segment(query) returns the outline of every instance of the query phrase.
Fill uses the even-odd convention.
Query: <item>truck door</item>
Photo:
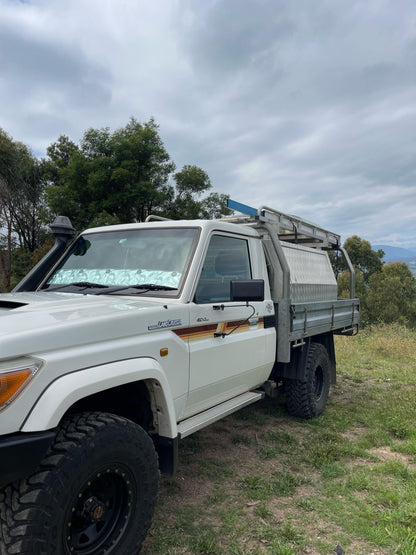
[[[190,306],[190,328],[186,330],[190,353],[190,368],[189,393],[185,417],[190,416],[246,391],[255,388],[267,379],[275,359],[275,327],[266,325],[273,317],[273,303],[269,300],[251,303],[247,307],[245,302],[230,302],[230,281],[264,276],[254,276],[250,259],[249,238],[216,233],[211,237],[195,292],[194,299]]]

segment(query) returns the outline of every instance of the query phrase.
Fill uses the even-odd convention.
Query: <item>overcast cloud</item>
[[[32,148],[36,155],[44,155],[46,147],[64,133],[77,142],[88,127],[123,127],[131,115],[144,122],[154,115],[166,147],[179,169],[185,164],[197,164],[209,173],[215,190],[229,194],[231,198],[253,206],[266,205],[304,217],[343,235],[343,239],[355,233],[375,244],[390,244],[416,249],[416,5],[414,0],[313,0],[87,0],[0,0],[0,127]]]

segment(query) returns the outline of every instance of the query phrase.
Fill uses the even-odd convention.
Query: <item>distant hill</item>
[[[373,250],[377,250],[382,249],[385,254],[383,260],[387,262],[389,261],[396,262],[400,261],[405,262],[416,262],[416,251],[414,251],[398,247],[386,245],[372,245]]]
[[[372,245],[373,250],[377,250],[381,249],[384,251],[385,255],[383,259],[384,262],[403,262],[407,263],[413,274],[416,278],[416,251],[411,250],[387,245]]]

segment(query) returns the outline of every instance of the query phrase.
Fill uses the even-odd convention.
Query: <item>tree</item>
[[[214,192],[209,194],[208,197],[204,198],[201,202],[201,217],[207,219],[214,219],[233,214],[231,210],[227,207],[227,202],[229,198],[229,195]]]
[[[384,252],[380,249],[377,251],[373,250],[369,241],[361,239],[359,236],[355,235],[345,240],[344,247],[347,251],[353,265],[362,272],[365,281],[368,282],[371,275],[381,270],[383,266],[382,258],[384,257]]]
[[[174,186],[168,181],[176,167],[170,158],[159,135],[159,127],[152,118],[142,125],[132,117],[126,126],[111,133],[109,128],[86,130],[79,147],[63,135],[47,149],[48,158],[45,163],[45,175],[49,181],[46,193],[51,214],[60,214],[69,216],[75,228],[79,230],[89,226],[142,221],[151,213],[175,219],[211,217],[227,213],[226,196],[213,193],[204,199],[200,197],[212,187],[207,173],[197,166],[186,165],[173,176]]]
[[[369,313],[367,305],[368,284],[365,282],[363,274],[360,270],[355,270],[355,297],[360,299],[360,325],[363,326],[370,324],[369,317]],[[349,298],[350,294],[350,278],[349,271],[343,271],[337,276],[338,290],[338,296],[341,298]]]
[[[373,315],[368,304],[369,280],[371,276],[380,273],[383,268],[383,264],[382,260],[384,253],[381,249],[377,251],[373,250],[369,241],[362,239],[359,236],[355,235],[346,240],[343,245],[346,250],[355,269],[355,296],[359,298],[361,302],[360,313],[360,319],[361,325],[366,325],[372,322]],[[338,295],[341,297],[349,297],[350,292],[349,287],[350,275],[345,262],[338,253],[330,252],[330,259],[337,278],[338,286]]]
[[[416,281],[406,263],[400,262],[387,263],[380,272],[375,273],[370,277],[366,302],[369,315],[369,319],[371,323],[383,322],[389,324],[393,322],[398,322],[405,325],[416,326]]]
[[[159,206],[170,192],[166,185],[169,176],[175,167],[164,147],[158,132],[158,127],[153,119],[142,125],[132,117],[126,126],[111,133],[109,128],[99,129],[90,129],[85,132],[79,148],[65,137],[59,137],[58,142],[48,147],[47,173],[50,182],[46,192],[51,213],[64,214],[70,217],[75,227],[79,230],[86,227],[100,215],[100,222],[105,223],[142,221],[155,206]]]
[[[202,197],[212,187],[207,173],[197,166],[185,165],[182,170],[174,174],[175,166],[164,146],[159,133],[159,128],[153,119],[143,124],[131,117],[126,126],[111,132],[109,128],[87,130],[78,146],[64,134],[48,147],[46,159],[40,160],[35,157],[27,146],[14,140],[0,128],[0,275],[4,289],[9,289],[13,282],[17,282],[39,258],[44,251],[49,240],[44,223],[50,223],[57,214],[69,216],[76,230],[80,231],[86,227],[138,221],[142,221],[151,213],[174,218],[214,218],[230,212],[226,207],[227,195],[212,193]]]
[[[195,195],[198,197],[212,187],[208,174],[200,168],[194,165],[185,165],[180,172],[178,172],[173,176],[176,183],[177,198],[185,198],[191,195]]]
[[[43,197],[44,185],[42,165],[33,155],[28,147],[21,143],[13,140],[7,133],[0,129],[0,222],[1,226],[0,239],[0,270],[4,289],[9,289],[11,282],[13,252],[19,249],[24,257],[24,253],[33,253],[40,245],[44,237],[45,232],[43,226],[44,204]]]
[[[170,196],[165,204],[162,208],[163,215],[173,219],[211,219],[220,217],[231,214],[231,210],[227,208],[228,195],[216,193],[210,193],[207,197],[201,198],[201,196],[212,188],[211,182],[207,173],[200,168],[194,165],[185,165],[180,172],[174,174],[175,187],[171,192]]]
[[[381,270],[372,274],[366,283],[363,274],[360,270],[356,270],[356,296],[361,300],[360,315],[360,322],[362,326],[381,323],[389,324],[395,322],[409,326],[416,327],[416,281],[406,263],[396,262],[398,263],[388,263],[382,266]],[[343,272],[338,278],[338,292],[340,297],[349,297],[349,272]]]
[[[44,165],[45,176],[55,182],[59,182],[60,174],[59,172],[68,166],[71,162],[73,155],[79,152],[79,148],[65,135],[61,135],[58,140],[47,148],[48,163]]]

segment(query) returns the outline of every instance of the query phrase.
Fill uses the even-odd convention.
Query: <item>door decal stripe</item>
[[[210,324],[202,326],[199,325],[190,327],[172,330],[178,337],[185,341],[193,341],[205,339],[214,337],[214,333],[228,333],[235,329],[233,333],[239,333],[247,331],[251,329],[260,329],[264,328],[264,318],[259,318],[258,322],[255,327],[251,326],[246,320],[233,321],[229,322],[223,322],[216,324]],[[239,327],[235,330],[238,325]]]

